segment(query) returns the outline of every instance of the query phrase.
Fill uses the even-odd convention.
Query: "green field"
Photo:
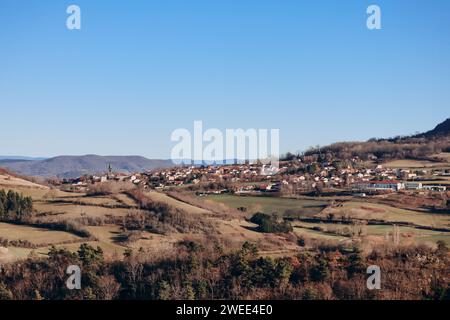
[[[344,241],[348,241],[350,238],[334,234],[322,232],[320,231],[307,229],[298,227],[294,227],[294,234],[300,237],[304,237],[319,240],[326,240],[343,242]]]
[[[205,199],[222,203],[231,208],[236,209],[242,207],[246,208],[248,213],[262,212],[267,213],[275,213],[281,215],[293,217],[304,216],[311,216],[318,213],[327,205],[327,201],[304,199],[294,199],[274,197],[250,196],[220,195],[211,195]]]
[[[344,239],[343,234],[353,231],[356,235],[360,228],[363,236],[377,236],[384,237],[387,235],[392,236],[394,229],[392,225],[356,225],[356,226],[340,224],[312,223],[302,222],[293,222],[294,228],[296,234],[307,235],[314,238],[329,239]],[[400,226],[402,227],[398,227],[402,242],[427,243],[435,243],[440,240],[445,242],[448,245],[450,245],[450,233]],[[314,227],[323,229],[324,231],[308,229]]]
[[[406,222],[429,227],[444,227],[448,228],[450,225],[450,216],[447,214],[437,214],[417,211],[393,207],[385,204],[356,201],[345,202],[342,207],[333,209],[333,212],[336,217],[346,216],[353,218],[368,220],[374,219],[377,220],[383,220],[387,222],[394,223]]]

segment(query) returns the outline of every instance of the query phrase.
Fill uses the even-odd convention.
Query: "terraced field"
[[[11,241],[16,241],[20,240],[28,242],[39,247],[46,246],[53,244],[72,242],[77,242],[82,241],[82,238],[68,232],[59,231],[51,230],[43,228],[38,228],[30,226],[18,225],[7,223],[0,223],[0,238]]]
[[[318,215],[324,218],[331,213],[337,218],[344,217],[366,220],[382,220],[393,223],[405,222],[423,226],[436,228],[441,227],[450,228],[450,214],[436,214],[410,210],[393,207],[384,204],[365,202],[351,201],[349,202],[345,202],[342,207],[339,207],[328,209],[324,212]]]
[[[255,213],[259,211],[267,213],[275,213],[279,215],[292,217],[303,216],[311,216],[320,212],[329,202],[321,200],[299,199],[294,199],[273,197],[253,196],[218,195],[210,195],[206,199],[217,202],[222,203],[231,208],[235,209],[243,207],[247,209],[246,213]]]
[[[336,224],[318,223],[296,222],[293,224],[296,234],[309,235],[317,238],[326,239],[336,239],[343,241],[351,239],[352,235],[358,236],[360,231],[362,237],[373,236],[385,239],[392,239],[394,232],[394,225],[354,225]],[[450,245],[450,233],[446,232],[442,232],[411,227],[407,227],[399,226],[400,244],[407,244],[411,243],[422,244],[428,244],[433,245],[439,240],[444,242],[448,245]]]
[[[146,196],[147,196],[154,201],[158,202],[162,202],[165,203],[170,206],[176,207],[187,212],[191,214],[210,214],[210,212],[206,210],[192,205],[175,199],[163,193],[159,192],[149,191],[151,192],[146,192]]]
[[[99,218],[112,216],[121,217],[126,216],[130,209],[120,208],[114,208],[104,207],[100,205],[77,204],[65,203],[57,203],[38,201],[34,203],[34,208],[44,217],[40,218],[45,221],[59,221],[84,217],[88,217]]]
[[[303,228],[299,227],[294,227],[294,233],[298,236],[302,237],[306,237],[317,240],[326,240],[342,242],[350,242],[349,238],[334,234],[308,229]]]

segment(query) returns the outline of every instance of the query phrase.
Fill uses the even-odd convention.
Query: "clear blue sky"
[[[142,155],[153,158],[168,158],[173,144],[170,140],[171,131],[178,128],[192,129],[194,120],[203,120],[205,128],[280,128],[281,152],[302,150],[312,145],[348,140],[364,140],[374,137],[386,137],[431,129],[450,115],[450,0],[347,0],[343,1],[329,0],[145,0],[111,1],[91,0],[51,1],[0,0],[0,155],[52,156],[64,154]],[[80,5],[82,13],[82,28],[79,32],[66,29],[66,7],[71,4]],[[382,9],[382,30],[371,31],[366,28],[366,7],[377,3]]]

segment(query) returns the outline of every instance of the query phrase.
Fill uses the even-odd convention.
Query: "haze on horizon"
[[[413,6],[407,1],[375,1],[382,9],[382,30],[369,31],[366,27],[366,9],[373,1],[350,0],[340,4],[333,0],[305,1],[221,1],[191,0],[118,2],[85,0],[50,2],[3,0],[0,4],[0,113],[0,155],[47,157],[62,155],[140,155],[149,158],[168,159],[174,143],[169,140],[172,131],[179,128],[193,129],[194,120],[202,120],[206,128],[280,128],[281,152],[303,150],[313,145],[410,134],[430,130],[449,116],[450,86],[450,1],[416,1]],[[67,6],[74,3],[81,7],[83,29],[70,31],[65,27]]]

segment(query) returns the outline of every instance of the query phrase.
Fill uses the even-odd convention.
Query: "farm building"
[[[404,184],[400,182],[392,180],[386,180],[384,181],[376,181],[358,182],[353,185],[354,189],[361,190],[370,190],[375,191],[382,190],[393,191],[397,191],[405,188]]]
[[[423,189],[433,191],[440,191],[442,192],[447,190],[447,187],[446,186],[434,185],[425,185],[424,184]]]
[[[410,190],[417,190],[422,189],[422,183],[414,182],[405,182],[404,185],[405,185],[405,189]]]

